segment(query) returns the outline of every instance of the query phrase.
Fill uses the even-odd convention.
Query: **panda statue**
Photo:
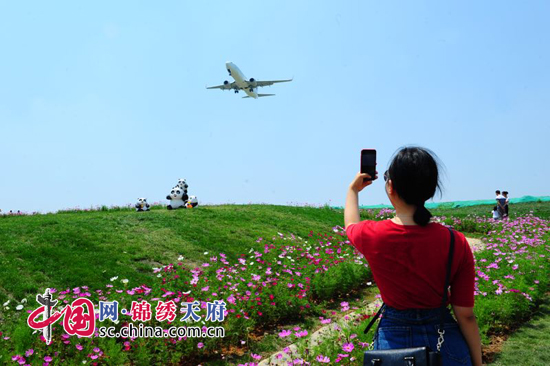
[[[173,187],[170,193],[166,198],[171,203],[167,206],[168,210],[176,209],[181,208],[186,208],[185,203],[188,199],[187,190],[185,190],[178,186],[174,186],[176,187]]]
[[[179,187],[185,190],[186,192],[188,187],[188,186],[186,182],[186,179],[179,179],[177,185]]]
[[[136,211],[148,211],[150,210],[150,206],[147,202],[147,199],[145,198],[137,198],[138,202],[135,205]]]
[[[196,197],[196,196],[191,195],[193,196],[189,196],[189,198],[186,203],[186,207],[190,209],[196,207],[198,205],[198,201]]]

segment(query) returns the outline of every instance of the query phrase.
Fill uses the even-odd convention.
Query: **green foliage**
[[[490,363],[491,366],[519,366],[550,365],[550,349],[548,346],[550,343],[550,299],[547,298],[528,325],[521,328],[516,332],[515,331],[504,344],[501,353],[497,355],[494,363]]]
[[[326,207],[319,208],[254,205],[250,206],[211,206],[188,210],[169,211],[157,206],[150,212],[138,213],[127,207],[68,212],[54,215],[13,216],[0,218],[0,266],[0,303],[10,300],[10,309],[0,313],[0,363],[10,362],[14,354],[22,354],[32,347],[35,351],[34,360],[56,352],[60,355],[52,364],[89,362],[101,350],[101,362],[108,364],[156,364],[207,363],[216,357],[212,350],[221,350],[239,344],[244,339],[250,343],[249,334],[275,328],[284,323],[320,315],[320,306],[362,286],[371,276],[370,271],[338,234],[337,227],[330,235],[314,236],[313,232],[326,232],[328,228],[343,224],[342,211]],[[120,306],[128,309],[135,298],[127,292],[140,284],[148,284],[157,298],[169,291],[175,294],[162,299],[167,300],[186,290],[195,291],[218,283],[212,280],[218,264],[204,267],[200,264],[224,252],[231,263],[242,257],[248,264],[240,275],[252,283],[250,296],[232,307],[241,317],[229,316],[224,324],[226,339],[211,338],[176,341],[165,339],[137,339],[127,344],[119,339],[81,338],[61,339],[59,325],[53,343],[46,347],[26,324],[27,308],[19,312],[12,310],[25,298],[34,303],[34,296],[46,287],[64,288],[88,285],[91,292],[105,288],[111,277],[128,278],[131,285],[120,290]],[[488,245],[488,250],[476,253],[478,282],[475,310],[485,342],[491,334],[502,332],[530,317],[537,304],[548,290],[550,278],[547,222],[530,217],[517,220],[495,222],[453,209],[439,211],[438,219],[469,235],[482,236]],[[342,351],[342,343],[354,342],[355,348],[344,361],[360,364],[364,344],[372,338],[361,333],[368,322],[364,319],[337,333],[314,350],[306,347],[312,363],[318,354],[328,355],[333,362]],[[291,274],[280,270],[283,285],[300,283],[305,287],[263,284],[266,268],[275,266],[277,261],[293,269]],[[183,254],[182,265],[174,272],[165,272],[159,280],[151,269],[173,261]],[[361,210],[362,219],[384,219],[392,215],[391,210]],[[199,268],[201,273],[195,286],[191,285],[189,271]],[[549,210],[549,202],[533,206],[543,214]],[[261,253],[263,262],[250,265],[256,252]],[[228,296],[221,285],[208,291],[220,292],[220,298]],[[291,239],[276,232],[296,234]],[[516,213],[528,208],[518,205]],[[261,274],[262,280],[248,280]],[[299,257],[306,252],[313,256]],[[198,347],[199,341],[205,344],[203,348]],[[7,333],[11,339],[3,340]],[[273,253],[264,252],[268,247]]]
[[[130,208],[111,208],[107,211],[67,211],[56,214],[25,216],[0,216],[0,293],[0,302],[32,296],[45,287],[72,288],[86,284],[93,288],[100,288],[114,276],[131,279],[135,283],[149,283],[155,280],[150,268],[171,262],[180,255],[184,255],[186,263],[194,264],[207,251],[214,253],[224,252],[231,260],[251,247],[262,248],[263,244],[255,243],[258,237],[270,238],[278,232],[306,237],[310,231],[320,232],[337,225],[343,225],[342,210],[299,207],[256,205],[223,205],[219,206],[203,206],[190,210],[168,210],[156,207],[150,212],[137,212]]]
[[[366,282],[367,279],[371,278],[371,274],[369,269],[363,265],[363,263],[358,264],[354,262],[346,262],[341,265],[332,267],[326,272],[319,276],[314,277],[311,283],[312,290],[315,297],[320,300],[328,300],[339,296],[348,292],[357,287],[357,284]]]

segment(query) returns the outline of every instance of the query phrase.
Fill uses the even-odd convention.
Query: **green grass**
[[[255,242],[260,237],[272,237],[278,232],[306,236],[310,231],[325,232],[335,225],[343,225],[343,210],[324,208],[260,205],[223,205],[219,206],[204,206],[191,210],[169,210],[157,208],[149,212],[138,213],[126,208],[108,209],[97,211],[70,211],[54,214],[23,216],[0,216],[0,303],[10,298],[20,299],[26,296],[35,294],[45,287],[65,288],[85,285],[91,288],[101,288],[114,276],[131,279],[131,285],[150,283],[153,277],[152,268],[174,261],[179,255],[183,255],[187,264],[198,264],[204,252],[225,253],[231,259],[253,247],[263,247]],[[511,216],[526,214],[532,210],[536,216],[550,218],[550,202],[517,204],[511,206]],[[474,206],[462,208],[432,210],[433,214],[460,217],[464,217],[470,214],[489,215],[492,206]]]
[[[523,326],[511,335],[509,339],[505,342],[501,351],[496,357],[495,361],[488,365],[495,366],[537,366],[550,365],[550,297],[547,297],[545,302],[541,306],[529,323]]]
[[[248,252],[251,247],[263,248],[263,244],[256,243],[258,237],[272,238],[278,232],[306,237],[310,231],[325,232],[335,225],[343,225],[343,211],[323,208],[258,205],[224,205],[220,206],[205,206],[190,210],[174,210],[156,209],[149,212],[135,212],[131,210],[95,211],[26,216],[4,216],[0,218],[0,303],[9,298],[20,299],[28,295],[33,296],[45,287],[65,288],[86,285],[92,289],[103,288],[112,276],[131,279],[130,285],[148,284],[156,280],[151,268],[176,261],[178,255],[183,255],[186,263],[202,263],[203,252],[224,253],[231,259]]]
[[[263,248],[263,244],[255,241],[260,237],[271,238],[279,232],[305,237],[310,233],[327,233],[332,226],[343,225],[343,211],[329,208],[297,207],[262,205],[223,205],[219,206],[203,206],[196,209],[170,211],[157,207],[150,212],[138,213],[126,208],[108,209],[97,211],[71,211],[55,214],[24,216],[1,216],[0,222],[0,304],[9,299],[21,300],[24,296],[31,300],[46,287],[66,288],[87,285],[92,290],[104,288],[113,276],[130,279],[129,287],[145,284],[150,285],[159,281],[152,272],[152,267],[158,267],[162,264],[174,263],[179,255],[183,255],[185,264],[201,264],[205,257],[204,252],[214,255],[223,251],[231,261],[253,248]],[[519,204],[511,206],[511,217],[527,214],[532,211],[534,215],[544,218],[550,218],[550,203],[538,203]],[[432,210],[435,215],[462,218],[473,214],[489,216],[492,206],[475,206],[465,208]],[[249,340],[253,345],[250,350],[264,355],[281,346],[282,341],[275,336],[267,336],[260,342]],[[310,328],[312,319],[307,319],[301,326]],[[364,211],[361,219],[373,217],[371,213]],[[322,303],[324,308],[330,307],[330,303]],[[337,299],[335,306],[344,299]]]

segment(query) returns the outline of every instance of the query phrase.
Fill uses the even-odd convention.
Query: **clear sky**
[[[445,192],[435,201],[446,201],[493,198],[495,189],[508,190],[511,196],[550,194],[549,138],[550,134],[550,3],[546,1],[504,2],[500,1],[418,2],[352,1],[100,1],[88,2],[0,1],[0,210],[47,211],[65,208],[135,203],[137,197],[147,197],[149,202],[163,201],[179,178],[188,178],[189,194],[196,195],[201,203],[343,204],[347,187],[358,169],[361,148],[377,148],[379,169],[382,173],[395,150],[406,144],[419,144],[435,151],[446,167]],[[265,80],[295,77],[294,81],[261,89],[277,96],[252,100],[230,92],[204,89],[230,79],[223,64],[231,59],[249,79]],[[361,204],[388,203],[381,179],[359,195]]]

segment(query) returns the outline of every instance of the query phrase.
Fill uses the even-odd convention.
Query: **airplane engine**
[[[257,85],[257,84],[254,78],[250,78],[249,83],[252,86],[250,87],[254,87],[254,89]]]
[[[224,83],[224,85],[228,85],[229,83],[229,81],[225,80]]]

